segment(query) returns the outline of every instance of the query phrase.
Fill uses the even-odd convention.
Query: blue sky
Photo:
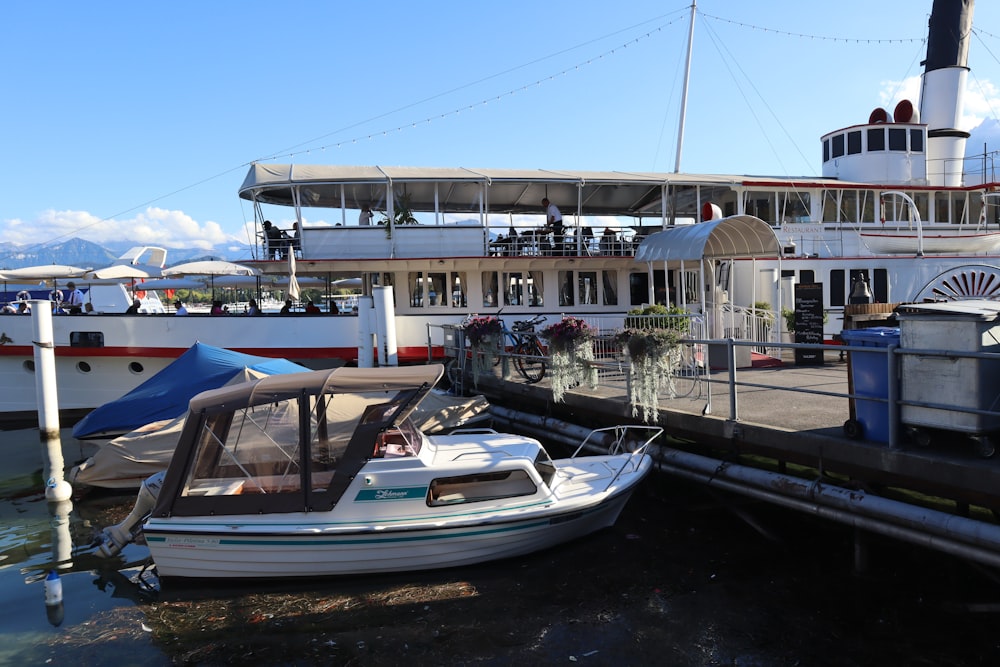
[[[30,244],[76,236],[97,242],[128,239],[169,247],[230,247],[236,259],[253,211],[235,195],[251,160],[334,164],[673,171],[690,2],[662,0],[475,3],[466,2],[201,1],[166,2],[19,2],[6,4],[0,30],[3,160],[0,166],[0,240]],[[820,135],[865,120],[876,105],[891,109],[902,94],[916,101],[930,0],[803,2],[799,0],[699,0],[682,172],[817,176]],[[1000,7],[981,1],[976,8],[966,129],[1000,118]]]

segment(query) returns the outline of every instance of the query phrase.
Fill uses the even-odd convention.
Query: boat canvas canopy
[[[341,393],[358,393],[370,391],[398,391],[424,385],[433,388],[443,373],[443,367],[439,364],[418,366],[365,368],[340,367],[330,370],[267,376],[251,382],[205,391],[193,397],[190,402],[190,411],[196,413],[222,405],[226,411],[304,394]]]
[[[699,261],[703,259],[780,257],[780,245],[772,228],[759,218],[747,215],[741,215],[690,225],[678,226],[649,235],[640,244],[635,253],[635,259],[640,262],[677,261]]]

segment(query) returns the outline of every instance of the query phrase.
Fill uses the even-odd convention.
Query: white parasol
[[[87,271],[83,278],[95,280],[118,280],[122,281],[139,279],[158,278],[162,275],[162,269],[154,266],[143,266],[127,264],[116,264],[104,268]]]
[[[63,280],[83,277],[90,269],[70,266],[53,264],[7,270],[0,272],[0,280],[11,281],[54,280]]]
[[[202,275],[209,276],[232,275],[255,276],[261,274],[258,270],[251,267],[222,260],[203,260],[186,263],[163,269],[162,273],[163,277],[179,276]]]
[[[287,295],[290,300],[298,301],[300,297],[300,288],[296,276],[296,270],[295,255],[293,251],[288,252],[289,272]]]
[[[189,276],[196,275],[209,276],[214,299],[215,280],[216,276],[259,276],[260,272],[254,268],[222,260],[204,260],[186,263],[163,269],[163,277]]]

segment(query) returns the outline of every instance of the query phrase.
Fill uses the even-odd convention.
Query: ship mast
[[[680,173],[686,113],[693,45],[694,30],[697,0],[692,0],[687,54],[679,122],[677,148],[674,173]]]

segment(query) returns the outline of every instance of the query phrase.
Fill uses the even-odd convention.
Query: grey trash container
[[[903,354],[900,363],[900,398],[903,403],[900,412],[901,422],[920,445],[929,445],[936,432],[952,432],[967,435],[981,456],[990,456],[995,452],[994,438],[1000,430],[1000,414],[980,414],[958,410],[912,405],[906,405],[907,401],[953,405],[959,408],[987,411],[1000,411],[1000,359],[993,359]],[[1000,302],[981,300],[963,300],[951,302],[900,305],[896,312],[900,324],[902,348],[964,352],[1000,353]]]

